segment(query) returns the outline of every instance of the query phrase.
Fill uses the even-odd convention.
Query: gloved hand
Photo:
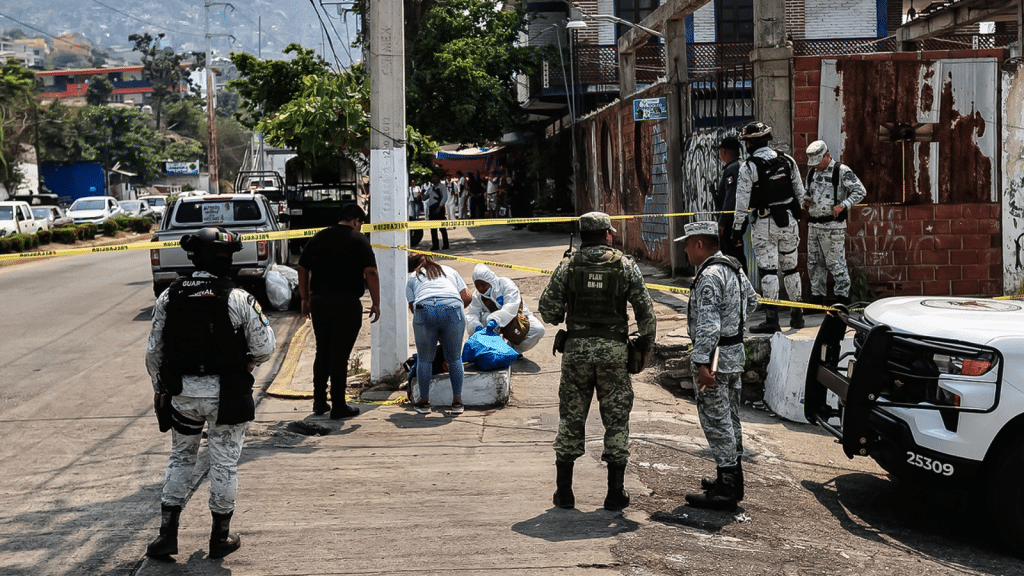
[[[498,325],[495,320],[491,319],[492,320],[488,320],[487,327],[487,332],[492,335],[498,335]]]
[[[504,299],[503,295],[497,297],[496,302],[499,306],[503,306],[503,299]]]
[[[485,329],[485,327],[481,325],[479,325],[475,328],[474,333],[477,332],[481,331]]]

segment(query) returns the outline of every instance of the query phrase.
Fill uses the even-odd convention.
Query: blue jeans
[[[462,360],[462,347],[466,321],[461,300],[452,298],[429,298],[415,305],[413,329],[417,352],[417,378],[421,398],[428,398],[434,360],[438,342],[442,346],[444,357],[448,364],[453,397],[457,399],[461,397],[464,374]]]

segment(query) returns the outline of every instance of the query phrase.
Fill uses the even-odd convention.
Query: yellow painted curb
[[[289,385],[293,377],[303,350],[307,336],[311,328],[311,323],[307,320],[295,332],[289,344],[289,348],[285,358],[273,382],[266,392],[268,396],[297,399],[312,398],[312,392],[289,389]]]

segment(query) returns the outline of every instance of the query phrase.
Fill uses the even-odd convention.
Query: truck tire
[[[1004,444],[993,460],[988,482],[987,503],[995,532],[1019,555],[1024,548],[1024,479],[1024,434],[1019,433],[1011,441]]]

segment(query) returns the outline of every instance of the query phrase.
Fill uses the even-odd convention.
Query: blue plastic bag
[[[464,346],[462,357],[463,362],[473,362],[480,371],[492,371],[510,366],[518,359],[519,355],[495,330],[496,326],[492,320],[486,329],[478,330],[468,337]]]

